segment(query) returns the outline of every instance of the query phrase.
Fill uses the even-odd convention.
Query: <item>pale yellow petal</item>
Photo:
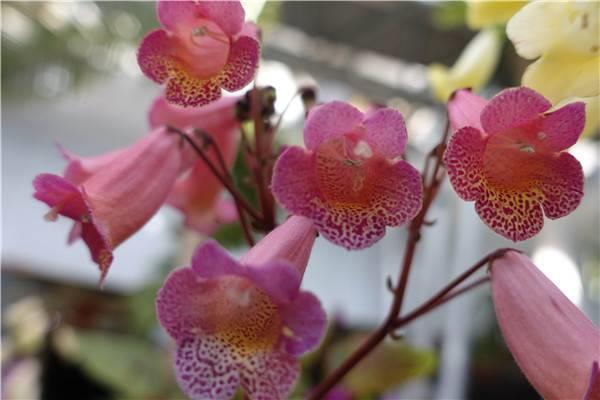
[[[564,55],[584,57],[598,55],[599,48],[598,43],[600,39],[598,28],[598,18],[600,2],[594,1],[577,2],[573,1],[541,1],[530,2],[511,18],[507,25],[507,35],[514,44],[519,55],[524,58],[534,59],[548,53],[559,53]]]
[[[597,134],[600,127],[600,97],[598,96],[582,99],[586,104],[586,122],[582,137],[590,137],[595,134]]]
[[[522,79],[522,85],[529,87],[539,92],[547,98],[553,103],[572,96],[579,97],[589,97],[598,96],[600,91],[600,57],[585,58],[572,56],[568,57],[557,53],[550,53],[543,56],[527,67]]]
[[[442,65],[438,64],[432,64],[428,70],[429,79],[433,94],[438,101],[446,102],[451,93],[458,89],[467,87],[477,90],[481,89],[489,80],[493,74],[497,66],[502,47],[502,35],[498,30],[493,28],[480,31],[465,48],[455,63],[453,67],[449,69]]]
[[[509,19],[527,3],[527,1],[495,0],[496,1],[476,0],[467,1],[467,13],[466,17],[467,25],[473,29],[478,29],[506,23]]]

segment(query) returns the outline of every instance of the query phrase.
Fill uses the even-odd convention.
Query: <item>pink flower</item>
[[[452,128],[457,129],[449,142],[444,158],[451,184],[462,199],[475,202],[476,211],[484,222],[497,233],[514,241],[525,240],[537,234],[543,226],[543,214],[552,219],[567,215],[577,207],[583,195],[583,175],[581,165],[574,157],[563,151],[575,143],[583,130],[585,119],[583,102],[572,103],[554,111],[550,110],[551,104],[539,94],[528,88],[521,87],[504,90],[488,102],[465,90],[458,91],[450,101],[448,107]]]
[[[192,399],[230,399],[240,385],[250,399],[287,399],[299,375],[298,356],[316,346],[324,332],[326,317],[317,298],[308,292],[298,291],[316,234],[312,221],[301,217],[291,217],[252,248],[239,262],[230,257],[216,242],[210,240],[198,248],[192,260],[192,266],[175,270],[166,280],[157,297],[157,312],[160,323],[178,343],[174,361],[177,381],[185,393]]]
[[[166,84],[166,97],[169,102],[181,105],[194,107],[208,104],[221,96],[221,89],[232,91],[241,89],[252,80],[259,60],[260,47],[257,37],[257,27],[250,23],[244,23],[245,13],[239,1],[173,1],[159,0],[157,4],[157,17],[163,29],[154,30],[145,36],[138,51],[138,64],[145,75],[159,84]]]
[[[69,237],[70,242],[80,236],[89,248],[94,261],[99,265],[102,283],[113,260],[113,250],[120,244],[141,228],[157,211],[166,199],[180,170],[182,157],[179,138],[163,129],[157,129],[127,149],[112,152],[102,156],[89,158],[79,158],[69,155],[71,160],[65,172],[65,177],[49,174],[38,175],[33,182],[35,190],[34,197],[52,207],[46,218],[53,221],[59,214],[75,220],[75,225]]]
[[[177,208],[184,214],[186,226],[206,234],[212,234],[221,224],[235,221],[238,217],[233,199],[221,197],[223,186],[211,172],[202,160],[193,152],[185,152],[193,158],[192,168],[188,173],[177,180],[169,197],[167,203]],[[220,150],[228,167],[232,168],[236,158],[239,138],[239,122],[236,116],[236,104],[240,97],[224,97],[211,104],[197,109],[181,108],[168,103],[162,95],[155,100],[149,114],[150,123],[152,127],[163,125],[172,125],[181,129],[188,128],[198,128],[210,135]],[[213,163],[217,164],[216,158],[212,149],[206,149],[210,159]]]
[[[491,279],[493,299],[497,318],[506,343],[517,363],[530,382],[545,400],[585,399],[600,399],[600,378],[597,370],[600,359],[600,330],[525,256],[516,252],[508,252],[505,256],[492,262]]]
[[[351,105],[341,102],[332,102],[313,109],[308,116],[304,131],[304,142],[307,150],[297,147],[290,147],[283,152],[275,165],[271,189],[278,201],[291,213],[311,218],[320,232],[329,240],[348,249],[359,249],[371,246],[384,236],[386,226],[398,226],[413,218],[421,207],[423,191],[420,175],[412,166],[400,158],[406,147],[407,135],[402,115],[393,109],[381,108],[365,115]]]

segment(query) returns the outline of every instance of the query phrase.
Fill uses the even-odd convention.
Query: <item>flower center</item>
[[[198,19],[193,26],[182,32],[178,35],[181,41],[178,56],[183,59],[196,76],[200,78],[209,78],[219,73],[226,64],[229,56],[230,46],[230,42],[229,38],[221,29],[218,25],[211,21],[202,19]]]
[[[380,157],[374,156],[373,150],[368,143],[360,138],[357,134],[352,133],[332,139],[321,144],[316,151],[316,171],[320,189],[327,202],[334,207],[356,207],[361,208],[370,206],[373,190],[372,186],[373,179],[369,179],[371,175],[372,167],[380,161]]]

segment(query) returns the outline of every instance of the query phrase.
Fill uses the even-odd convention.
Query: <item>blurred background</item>
[[[181,216],[165,206],[141,231],[118,248],[104,290],[97,289],[98,272],[82,242],[66,247],[69,221],[45,222],[46,205],[32,199],[34,176],[42,172],[60,173],[66,164],[57,150],[56,143],[77,154],[90,156],[131,144],[148,131],[147,109],[161,89],[142,75],[136,61],[136,49],[145,32],[158,26],[152,2],[2,2],[2,399],[183,399],[173,379],[170,363],[171,341],[156,323],[153,298],[165,275],[175,266],[187,264],[191,250],[203,239],[183,230]],[[475,33],[464,26],[464,2],[266,2],[255,0],[244,3],[248,18],[258,21],[263,30],[262,61],[256,83],[277,88],[276,111],[281,112],[301,85],[317,83],[319,101],[346,100],[363,109],[376,104],[397,108],[405,115],[409,136],[408,160],[418,168],[440,138],[446,122],[443,105],[433,100],[426,67],[433,62],[452,65]],[[405,342],[387,343],[342,383],[358,399],[538,399],[512,360],[496,324],[488,286],[484,286],[415,321],[405,330]],[[379,244],[361,252],[349,252],[318,238],[303,285],[320,297],[332,321],[324,346],[303,361],[306,372],[297,392],[302,394],[345,357],[368,331],[385,317],[391,298],[385,284],[388,276],[397,276],[406,231],[393,228]],[[571,151],[582,163],[586,178],[586,194],[580,207],[566,218],[547,222],[542,232],[533,239],[517,244],[598,326],[600,293],[598,133],[576,144]],[[490,250],[513,245],[488,230],[474,213],[473,204],[460,201],[447,182],[429,215],[438,222],[425,230],[410,280],[405,309],[411,310]],[[505,87],[518,85],[527,62],[517,56],[510,41],[505,40],[500,62],[483,94],[488,97]],[[283,143],[301,143],[304,114],[299,98],[286,111],[278,139]],[[245,250],[225,234],[221,238],[238,255]]]

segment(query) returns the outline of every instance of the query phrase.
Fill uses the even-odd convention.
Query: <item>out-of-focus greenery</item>
[[[46,97],[56,96],[100,74],[120,72],[130,75],[139,74],[135,54],[140,38],[150,29],[157,26],[153,2],[15,2],[3,1],[1,5],[2,11],[2,93],[15,97],[28,97],[32,95]]]
[[[442,30],[456,29],[465,25],[466,9],[466,4],[462,1],[443,1],[436,4],[436,5],[432,13],[432,19],[435,26]]]

